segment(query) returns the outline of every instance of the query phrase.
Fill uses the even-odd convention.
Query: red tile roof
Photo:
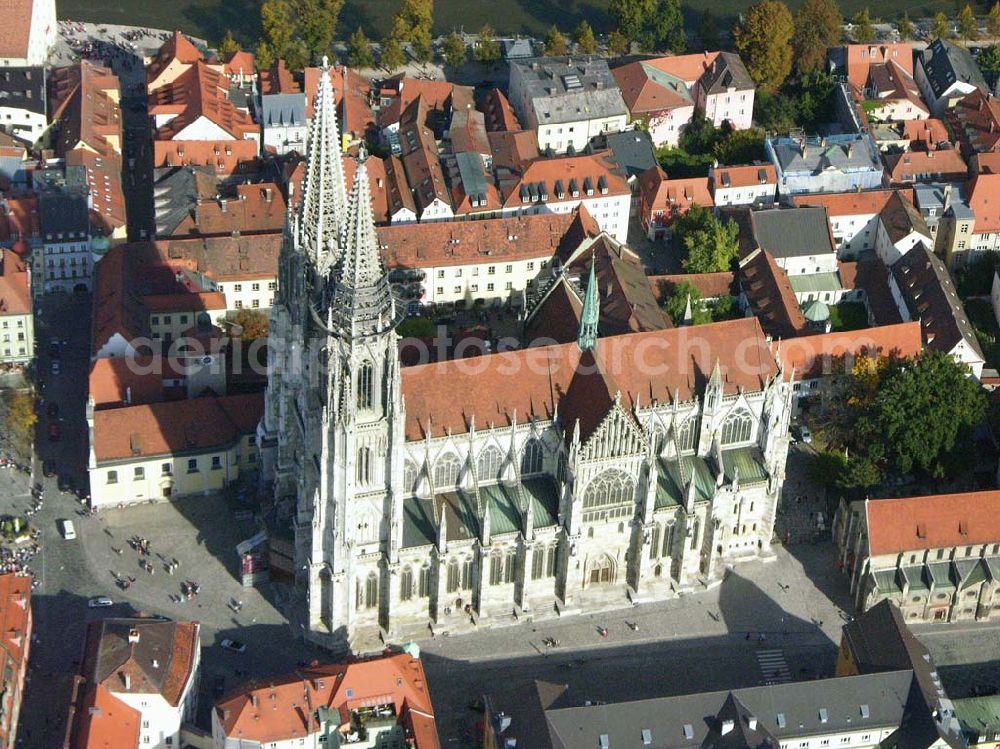
[[[383,128],[399,122],[402,118],[404,113],[417,98],[422,98],[429,110],[447,113],[451,110],[451,98],[456,88],[455,84],[446,81],[430,80],[406,77],[404,73],[383,81],[380,93],[381,99],[390,98],[388,105],[382,106],[379,116],[379,125]]]
[[[958,149],[947,147],[939,150],[921,151],[910,151],[899,154],[886,154],[884,158],[886,166],[886,173],[893,183],[901,183],[935,181],[951,182],[964,180],[968,172],[968,168]]]
[[[577,376],[582,354],[576,342],[403,368],[401,389],[407,404],[406,440],[419,440],[431,431],[435,436],[467,432],[473,419],[477,428],[509,425],[516,418],[521,424],[533,418],[553,419],[558,406],[559,417],[570,433],[577,418],[591,420],[592,414],[566,409],[562,401]],[[778,369],[757,318],[745,318],[731,321],[601,338],[595,352],[605,374],[614,378],[615,388],[621,390],[622,402],[628,409],[638,401],[647,404],[654,400],[669,402],[676,398],[686,401],[700,395],[717,359],[722,369],[726,394],[740,390],[759,391]]]
[[[881,212],[889,200],[897,191],[903,194],[907,199],[912,201],[912,188],[884,189],[810,195],[798,195],[792,196],[792,203],[796,206],[814,206],[826,208],[828,217],[863,215],[875,215]]]
[[[252,432],[263,413],[263,393],[213,396],[96,410],[94,414],[93,447],[97,461],[132,460],[226,448],[234,443],[244,434]]]
[[[33,0],[6,0],[4,4],[4,22],[0,26],[0,58],[14,58],[18,59],[27,57],[30,38],[31,22],[33,10]]]
[[[935,118],[908,120],[901,122],[905,139],[917,142],[910,147],[919,146],[919,150],[928,150],[941,143],[950,141],[950,136],[944,122]]]
[[[633,117],[640,117],[681,107],[694,107],[691,95],[685,83],[678,83],[676,88],[660,84],[649,77],[645,65],[651,65],[663,71],[661,65],[652,65],[653,61],[638,61],[617,68],[612,71],[629,111]],[[687,65],[677,66],[686,70]],[[669,73],[679,78],[676,73]],[[674,60],[679,58],[666,58]]]
[[[957,102],[947,115],[948,121],[961,145],[963,153],[968,157],[975,152],[986,152],[1000,150],[1000,102],[992,94],[976,89]]]
[[[402,150],[401,158],[409,187],[414,195],[414,199],[421,212],[437,199],[450,206],[452,201],[441,165],[439,151],[433,133],[425,123],[427,106],[423,97],[418,97],[407,109],[400,124],[399,137]]]
[[[412,734],[415,749],[439,749],[440,745],[434,721],[434,712],[422,663],[404,653],[374,659],[309,667],[290,675],[247,686],[221,700],[214,709],[226,738],[242,739],[263,745],[302,738],[319,730],[314,711],[322,706],[338,711],[341,725],[349,724],[351,710],[374,704],[392,704],[399,722]]]
[[[944,548],[1000,542],[1000,490],[985,491],[891,499],[874,499],[866,502],[869,552],[870,556],[898,553],[911,550]]]
[[[158,357],[141,357],[134,359],[122,357],[98,358],[92,363],[88,384],[89,396],[94,402],[95,409],[110,408],[159,402],[164,400],[164,377],[172,376],[172,359],[166,359]]]
[[[969,195],[968,204],[975,217],[974,233],[988,233],[1000,231],[1000,173],[981,173],[973,175],[968,186]]]
[[[266,95],[286,93],[299,93],[301,89],[288,69],[284,59],[279,59],[274,61],[268,70],[260,71],[260,88],[262,95]],[[309,70],[319,71],[317,68],[306,68],[306,77],[308,85]],[[311,116],[311,107],[306,113]]]
[[[282,232],[285,222],[285,202],[282,193],[274,183],[238,184],[235,197],[216,200],[203,200],[192,207],[187,216],[173,228],[172,236],[205,236],[220,235],[272,233]]]
[[[684,81],[691,87],[711,65],[719,55],[719,51],[703,53],[671,56],[645,60],[644,62],[657,69],[679,78]]]
[[[770,252],[760,249],[752,252],[740,261],[740,285],[750,307],[766,333],[775,338],[790,338],[807,333],[807,324],[785,271],[779,266]]]
[[[654,295],[661,304],[666,302],[672,294],[677,285],[683,282],[691,283],[699,292],[703,298],[714,298],[726,295],[731,295],[735,290],[735,274],[731,271],[724,272],[693,274],[659,275],[648,276],[647,280],[652,290]]]
[[[713,169],[710,175],[713,185],[713,191],[721,188],[726,189],[758,186],[762,184],[777,184],[776,171],[773,164],[755,164],[735,166],[721,166]]]
[[[834,360],[845,356],[851,359],[864,355],[878,355],[896,358],[912,358],[922,351],[922,339],[919,321],[902,323],[850,331],[842,331],[784,339],[773,343],[772,347],[780,360],[787,378],[791,378],[793,373],[797,380],[813,378],[828,374],[840,375],[850,373]]]
[[[388,268],[412,268],[480,264],[524,259],[549,258],[556,256],[564,246],[576,218],[576,212],[557,214],[542,214],[518,217],[485,219],[472,221],[434,222],[381,226],[376,229],[383,258]]]
[[[0,242],[11,244],[18,239],[29,241],[41,239],[38,197],[28,197],[0,199]]]
[[[113,695],[107,688],[101,685],[89,684],[83,687],[83,693],[80,700],[75,707],[76,721],[71,749],[131,749],[139,746],[141,735],[141,713]]]
[[[223,73],[228,76],[235,77],[242,75],[246,78],[250,78],[256,72],[255,57],[253,53],[245,50],[240,50],[230,54],[229,58],[224,62]]]
[[[898,43],[894,44],[853,44],[845,46],[846,68],[849,81],[858,88],[863,88],[868,81],[870,69],[873,64],[883,64],[889,61],[895,62],[912,77],[913,73],[913,60],[912,45],[908,43]]]
[[[154,166],[158,168],[176,166],[211,166],[219,176],[225,176],[244,171],[254,171],[259,149],[258,144],[252,140],[200,141],[168,140],[155,140],[153,144],[154,148]]]
[[[185,67],[203,59],[201,53],[181,31],[175,31],[173,35],[162,45],[156,57],[146,68],[147,91],[151,92],[160,85],[157,80],[162,72],[168,68],[175,59]]]
[[[33,621],[31,606],[32,577],[8,573],[0,575],[0,669],[12,671],[12,676],[4,678],[5,686],[3,698],[4,710],[0,712],[0,744],[13,747],[14,741],[10,735],[11,721],[18,711],[22,698],[21,690],[28,663]]]
[[[485,125],[488,132],[520,131],[522,128],[509,101],[500,89],[492,88],[481,98],[477,108],[485,114]]]
[[[375,119],[369,100],[371,85],[368,80],[346,66],[339,64],[330,69],[330,77],[338,118],[342,128],[356,138],[361,138],[375,126]],[[318,90],[321,68],[309,67],[305,69],[306,115],[309,120],[312,116],[314,103]],[[345,89],[347,94],[345,102]]]
[[[0,316],[9,315],[20,315],[31,314],[32,309],[29,274],[27,262],[9,249],[0,249]]]
[[[549,202],[586,199],[601,194],[599,189],[601,180],[605,181],[608,195],[624,195],[632,193],[610,151],[605,150],[586,155],[539,159],[534,161],[525,168],[520,180],[507,189],[504,199],[504,207],[520,207],[523,203],[521,187],[542,185],[546,188]],[[591,196],[587,196],[586,189],[588,183],[593,191]],[[577,191],[577,195],[573,196],[573,190]]]
[[[639,186],[640,217],[644,223],[667,227],[674,220],[685,213],[694,205],[711,208],[715,204],[709,187],[708,177],[700,177],[677,179],[669,179],[660,166],[654,166],[641,173],[638,178]]]
[[[154,140],[172,140],[191,124],[204,117],[227,133],[231,139],[240,140],[259,133],[259,127],[246,112],[241,111],[228,97],[228,81],[219,71],[198,60],[174,81],[157,89],[149,95],[149,112],[152,117],[158,114],[177,114],[174,118],[155,131]]]

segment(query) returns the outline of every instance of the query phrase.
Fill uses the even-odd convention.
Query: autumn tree
[[[27,462],[31,455],[35,429],[38,419],[34,407],[34,398],[29,390],[9,392],[4,398],[2,415],[4,430],[7,436],[11,450],[15,453],[20,462]]]
[[[476,61],[483,63],[492,63],[498,61],[501,56],[501,51],[499,42],[495,39],[495,33],[491,26],[485,24],[479,31],[479,41],[474,54]]]
[[[619,57],[629,53],[631,45],[629,39],[620,31],[616,29],[609,34],[607,43],[609,55],[613,57]]]
[[[460,35],[453,31],[446,39],[444,43],[444,58],[446,65],[455,68],[459,67],[465,63],[466,59],[466,46],[464,40]]]
[[[902,40],[907,40],[912,39],[915,30],[914,25],[909,17],[907,12],[904,11],[897,23],[898,32]]]
[[[656,11],[657,0],[609,0],[608,11],[615,23],[618,31],[622,33],[627,39],[636,39],[643,35],[645,26]]]
[[[841,41],[843,18],[835,0],[806,0],[795,15],[795,33],[793,41],[796,66],[800,73],[809,72],[820,69],[824,66],[828,48],[836,46]]]
[[[761,0],[748,8],[741,23],[733,31],[734,42],[754,80],[765,90],[773,91],[778,89],[791,73],[793,52],[792,43],[795,29],[792,14],[782,0]]]
[[[853,18],[853,28],[852,33],[855,39],[859,43],[868,43],[876,40],[876,32],[870,14],[869,9],[866,7],[858,11]]]
[[[545,56],[564,56],[566,53],[566,41],[564,36],[554,24],[547,33],[544,42]]]
[[[414,56],[418,61],[423,63],[430,62],[433,58],[433,45],[430,28],[418,27],[411,30],[411,48]]]
[[[991,8],[986,19],[986,27],[990,36],[994,38],[1000,37],[1000,2],[996,2]]]
[[[224,60],[241,51],[241,45],[234,37],[231,31],[227,30],[223,38],[218,46],[218,55]]]
[[[940,38],[945,39],[951,36],[951,27],[950,22],[947,16],[944,12],[938,12],[934,17],[930,32],[931,38]]]
[[[337,24],[344,0],[297,0],[296,14],[298,19],[299,33],[311,60],[315,61],[330,51],[333,40],[335,36]]]
[[[405,64],[406,58],[399,40],[394,37],[390,37],[382,41],[381,48],[381,52],[379,60],[380,65],[390,72],[397,69]]]
[[[275,59],[273,52],[269,44],[262,40],[259,41],[255,50],[255,62],[259,70],[266,70],[270,69]]]
[[[970,4],[966,4],[960,12],[957,21],[958,35],[963,39],[967,41],[975,38],[977,34],[978,23]]]
[[[239,337],[245,340],[254,340],[267,338],[269,331],[269,320],[267,314],[259,310],[243,308],[239,310],[233,318],[233,324],[240,327],[241,331]]]
[[[992,85],[1000,78],[1000,45],[993,44],[987,47],[983,48],[976,58],[976,62],[987,81]]]
[[[296,26],[293,15],[293,9],[289,0],[264,0],[261,6],[261,21],[262,33],[261,44],[266,46],[266,52],[274,59],[286,58],[292,49],[296,31]]]
[[[407,41],[415,45],[430,41],[433,23],[433,0],[403,0],[402,5],[395,17],[393,35],[401,41]],[[405,32],[401,36],[396,34],[405,28]]]
[[[355,68],[373,68],[374,62],[371,43],[365,34],[363,28],[359,27],[349,38],[347,49],[347,61],[349,66]]]
[[[583,54],[594,54],[597,50],[597,42],[591,26],[586,20],[582,20],[578,26],[573,30],[573,40],[577,47],[577,51]]]

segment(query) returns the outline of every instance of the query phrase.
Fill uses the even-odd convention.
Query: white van
[[[60,531],[64,539],[69,540],[74,540],[76,537],[75,527],[72,521],[67,519],[59,519]]]

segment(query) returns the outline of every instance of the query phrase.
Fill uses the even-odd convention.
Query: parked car
[[[49,441],[54,442],[58,441],[60,437],[60,428],[58,423],[53,422],[48,424],[48,435]]]
[[[72,520],[64,519],[60,519],[57,521],[60,532],[64,539],[68,540],[72,540],[76,538],[75,528]]]
[[[48,418],[53,419],[57,419],[59,415],[59,407],[58,403],[53,402],[49,402],[46,409],[47,414]]]
[[[811,430],[806,426],[804,425],[800,427],[799,432],[801,441],[809,445],[812,441],[812,437]]]
[[[246,650],[246,645],[240,641],[226,638],[221,641],[221,647],[228,650],[239,653],[244,653]]]
[[[96,597],[88,600],[88,608],[99,608],[110,607],[114,605],[114,603],[109,597]]]

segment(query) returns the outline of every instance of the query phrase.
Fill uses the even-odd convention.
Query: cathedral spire
[[[587,287],[582,310],[578,338],[578,345],[582,352],[591,351],[596,348],[598,333],[599,309],[599,298],[595,272],[596,262],[592,253],[592,259]]]
[[[309,131],[300,215],[298,222],[300,248],[309,254],[321,272],[326,272],[338,258],[338,246],[346,209],[344,172],[341,160],[340,135],[335,109],[328,59],[324,56]]]
[[[343,242],[340,266],[336,281],[332,309],[334,321],[342,331],[351,331],[356,334],[382,332],[395,324],[395,306],[387,276],[382,265],[375,228],[367,169],[365,165],[366,154],[362,145],[348,202],[347,215],[342,234]]]

